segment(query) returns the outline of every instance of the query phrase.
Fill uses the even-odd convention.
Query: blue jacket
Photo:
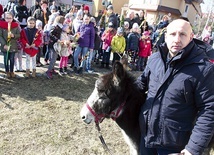
[[[85,25],[87,24],[83,24],[79,27],[77,32],[80,32],[80,37],[78,41],[79,46],[82,47],[88,47],[89,49],[93,49],[94,47],[95,32],[94,27],[92,23],[88,23],[90,24]]]
[[[139,50],[139,43],[140,35],[136,32],[133,32],[129,33],[129,34],[127,38],[126,49],[126,50],[138,52]]]
[[[178,150],[180,151],[185,148],[194,155],[201,155],[205,147],[207,147],[213,135],[214,131],[214,65],[209,62],[204,48],[200,45],[199,47],[194,41],[191,41],[188,46],[182,50],[170,61],[166,62],[167,58],[168,50],[165,44],[159,48],[159,52],[154,53],[149,59],[146,69],[138,79],[138,86],[144,92],[148,90],[146,103],[142,107],[139,120],[140,122],[142,137],[144,137],[146,147],[155,148],[161,148]]]

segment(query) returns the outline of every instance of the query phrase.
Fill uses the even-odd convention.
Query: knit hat
[[[129,22],[127,21],[124,22],[124,27],[129,27]]]
[[[123,28],[122,27],[118,27],[117,32],[117,34],[119,34],[123,33]]]
[[[83,14],[82,10],[78,10],[76,16],[83,16]]]
[[[85,5],[83,9],[84,10],[88,10],[89,12],[89,6]]]
[[[109,22],[108,25],[108,27],[113,28],[114,28],[114,26],[112,22]]]
[[[113,10],[113,5],[110,5],[106,8],[109,10]]]
[[[144,30],[143,35],[148,36],[150,35],[149,31],[145,31]]]
[[[96,23],[96,21],[94,17],[91,17],[90,20],[91,22]]]
[[[36,20],[36,27],[37,27],[41,26],[42,28],[42,21],[40,20]]]
[[[136,23],[134,23],[132,27],[132,29],[138,29],[139,27],[140,26]]]

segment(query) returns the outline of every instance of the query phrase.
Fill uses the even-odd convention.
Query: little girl
[[[0,20],[0,49],[3,54],[4,58],[4,65],[6,76],[7,78],[14,77],[15,77],[15,75],[13,71],[14,69],[14,58],[15,54],[17,51],[17,42],[15,42],[19,39],[20,35],[20,29],[18,23],[12,18],[14,18],[12,13],[10,12],[5,12],[4,16],[4,20]]]
[[[61,37],[60,35],[60,40],[54,44],[54,50],[58,52],[60,56],[59,69],[60,69],[59,72],[60,75],[64,75],[67,74],[67,67],[68,61],[68,57],[71,53],[71,46],[70,37],[68,35],[70,31],[69,25],[65,24],[64,26],[63,24],[62,30]]]
[[[42,36],[42,42],[40,46],[39,47],[38,46],[39,50],[36,57],[36,67],[40,67],[44,65],[40,62],[40,60],[43,48],[43,41],[44,43],[43,38]],[[42,25],[43,27],[42,22],[41,20],[40,20],[36,20],[36,27],[40,32],[43,37],[43,32]]]
[[[36,19],[33,17],[29,17],[27,20],[27,27],[23,29],[22,30],[20,35],[21,35],[20,39],[23,47],[23,50],[26,54],[26,72],[25,77],[29,77],[30,73],[30,62],[32,59],[32,68],[33,72],[32,73],[32,77],[36,77],[36,56],[39,50],[38,46],[39,47],[41,45],[42,41],[42,35],[40,31],[36,28],[35,29]]]
[[[139,54],[138,52],[139,58],[137,63],[137,67],[138,71],[143,71],[146,65],[148,57],[151,55],[152,51],[151,44],[150,35],[149,31],[144,31],[141,38],[140,37],[139,46]]]

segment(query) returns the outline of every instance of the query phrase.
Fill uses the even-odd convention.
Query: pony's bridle
[[[106,116],[110,116],[110,118],[111,118],[115,121],[119,116],[122,111],[123,108],[126,102],[123,102],[119,107],[112,111],[109,115],[105,114],[98,114],[90,107],[88,103],[86,103],[86,106],[90,112],[95,118],[95,121],[96,127],[99,133],[99,138],[105,150],[106,149],[109,153],[110,155],[114,155],[113,154],[106,144],[101,132],[101,130],[99,124],[100,123],[103,121]]]
[[[98,114],[90,107],[88,103],[86,103],[86,106],[90,112],[90,113],[94,116],[95,120],[96,125],[97,123],[101,123],[107,115],[109,117],[111,118],[115,121],[119,116],[122,111],[124,106],[126,102],[123,102],[119,107],[114,110],[109,114]]]

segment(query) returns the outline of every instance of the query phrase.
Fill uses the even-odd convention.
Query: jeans
[[[58,55],[54,49],[52,48],[54,47],[49,47],[49,49],[48,49],[50,53],[49,52],[50,56],[49,54],[50,58],[50,63],[48,67],[48,71],[52,71],[54,68],[54,66],[56,62]]]
[[[3,52],[4,58],[4,63],[5,71],[8,72],[13,72],[14,68],[14,62],[15,58],[14,60],[15,54],[15,52],[8,52],[8,56],[7,57],[7,52]]]
[[[87,70],[91,70],[92,69],[91,65],[93,58],[94,60],[94,54],[95,56],[94,51],[90,51],[89,54],[88,58],[87,56],[86,64],[86,68]]]
[[[88,47],[82,47],[78,46],[77,48],[76,46],[76,49],[74,53],[74,57],[73,55],[74,59],[74,65],[75,67],[79,67],[79,56],[81,53],[82,59],[80,66],[81,67],[85,67],[85,62],[84,58],[85,60],[85,55],[86,55],[89,49]]]

